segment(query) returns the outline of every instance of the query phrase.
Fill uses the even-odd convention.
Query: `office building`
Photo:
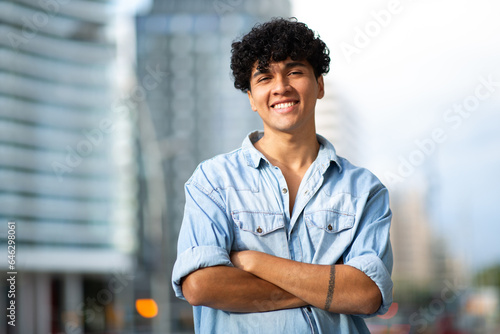
[[[136,190],[134,148],[134,133],[121,91],[117,76],[122,66],[116,53],[120,42],[115,28],[119,18],[113,1],[8,0],[0,2],[0,216],[1,249],[6,250],[8,222],[16,222],[15,267],[9,269],[5,259],[0,262],[1,271],[16,271],[16,327],[8,325],[9,318],[0,317],[0,333],[99,333],[122,329],[134,314],[132,281],[136,243]],[[2,310],[14,299],[7,296],[4,280],[0,303]]]

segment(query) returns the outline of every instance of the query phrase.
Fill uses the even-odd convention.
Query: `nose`
[[[287,76],[285,76],[279,75],[275,77],[274,84],[272,91],[273,95],[280,95],[284,94],[289,91],[290,91],[290,86],[289,81]]]

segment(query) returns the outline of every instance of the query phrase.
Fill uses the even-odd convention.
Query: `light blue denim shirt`
[[[289,213],[289,195],[285,179],[279,168],[272,166],[252,144],[264,134],[255,131],[245,139],[241,148],[201,163],[186,184],[186,206],[178,243],[178,254],[173,271],[172,283],[177,297],[184,299],[180,283],[183,277],[200,268],[219,265],[232,266],[229,256],[231,251],[254,250],[285,258],[307,263],[330,265],[342,260],[344,264],[359,269],[372,279],[380,289],[383,302],[376,314],[385,313],[392,302],[392,284],[391,276],[393,261],[389,234],[391,215],[387,190],[374,175],[365,169],[354,166],[345,159],[337,156],[331,143],[319,135],[320,150],[316,159],[305,174],[297,194],[293,212]],[[232,313],[198,305],[194,310],[194,325],[197,333],[369,333],[362,316],[331,313],[315,307],[306,307],[259,313]]]

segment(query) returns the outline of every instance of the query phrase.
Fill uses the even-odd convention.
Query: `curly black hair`
[[[278,62],[286,59],[289,57],[293,60],[307,60],[313,67],[316,78],[323,74],[328,73],[330,60],[328,46],[318,37],[316,37],[314,32],[303,23],[298,22],[296,18],[285,19],[283,18],[274,18],[270,21],[262,24],[255,25],[252,30],[240,40],[232,43],[231,69],[234,77],[234,87],[246,93],[250,88],[250,80],[252,68],[257,60],[258,62],[258,69],[261,70],[268,68],[270,62],[274,61]]]

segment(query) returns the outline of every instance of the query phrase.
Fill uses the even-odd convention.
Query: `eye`
[[[270,79],[269,77],[265,76],[258,78],[257,82],[262,82]]]
[[[292,71],[288,74],[291,75],[298,75],[302,74],[302,72],[298,70],[293,70],[295,71]]]

